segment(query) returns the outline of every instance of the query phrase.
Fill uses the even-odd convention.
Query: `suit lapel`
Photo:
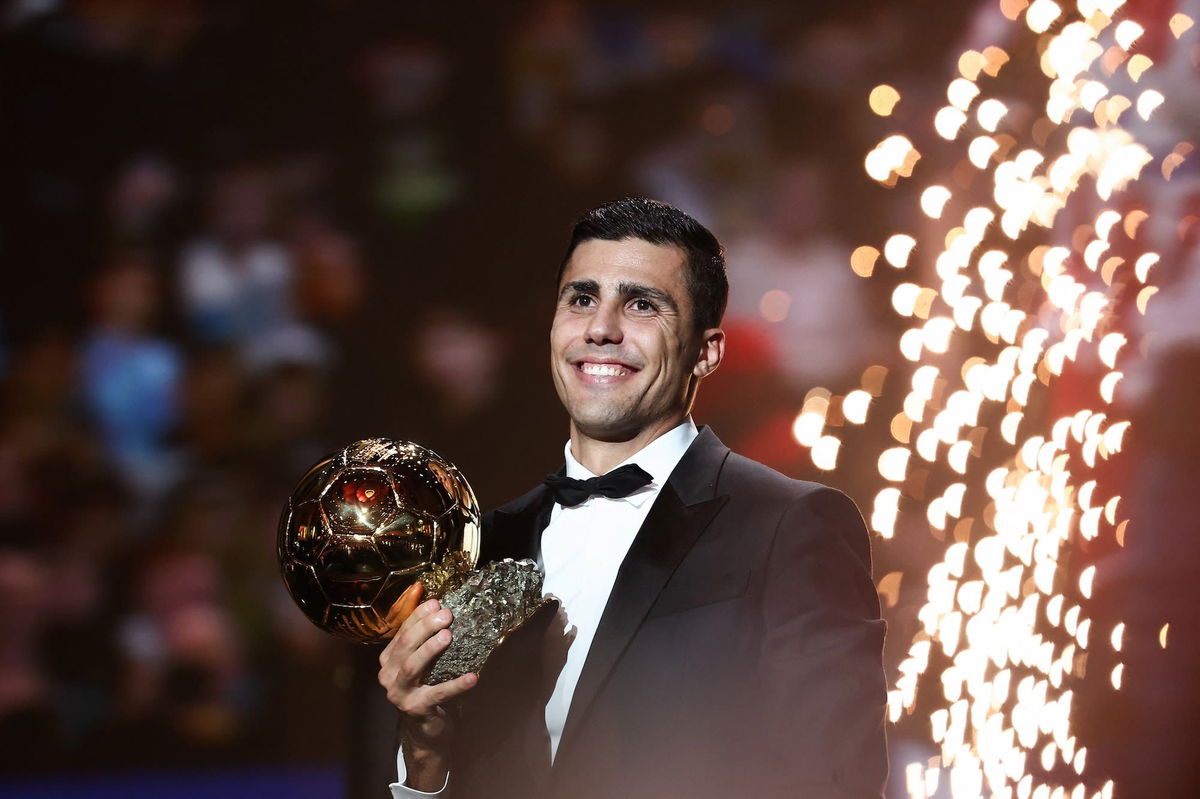
[[[481,563],[508,558],[538,558],[541,532],[547,526],[553,505],[549,492],[543,484],[518,499],[492,513],[490,528],[483,537]]]
[[[544,700],[526,703],[535,693],[527,693],[529,673],[522,673],[518,686],[505,686],[484,697],[498,703],[498,707],[488,704],[483,713],[483,727],[475,732],[485,740],[485,781],[477,786],[484,796],[492,794],[482,786],[495,784],[508,786],[508,792],[500,791],[497,796],[540,796],[549,775],[550,763],[549,739],[544,722]],[[549,493],[542,484],[524,495],[485,516],[480,563],[510,558],[537,558],[541,532],[547,524],[553,504]],[[512,745],[491,750],[497,740],[512,741]],[[477,795],[468,789],[467,794]]]
[[[561,762],[594,700],[651,607],[680,562],[729,497],[716,494],[716,484],[720,469],[729,451],[706,426],[682,458],[651,508],[619,570],[575,690],[555,763]]]

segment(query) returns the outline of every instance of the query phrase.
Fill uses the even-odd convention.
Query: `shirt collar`
[[[684,454],[698,435],[698,430],[690,416],[680,424],[658,437],[614,468],[630,464],[636,464],[652,476],[652,482],[622,499],[639,508],[650,498],[657,495]],[[569,439],[564,447],[567,476],[576,479],[587,479],[597,476],[573,457]]]

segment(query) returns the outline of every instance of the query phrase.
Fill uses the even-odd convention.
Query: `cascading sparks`
[[[991,95],[1011,56],[998,46],[963,53],[933,123],[939,153],[959,157],[954,169],[975,171],[956,191],[942,184],[920,189],[921,235],[902,232],[851,253],[851,267],[860,277],[893,280],[897,274],[917,273],[893,289],[892,308],[911,325],[900,337],[899,350],[913,368],[902,376],[875,365],[864,373],[861,387],[839,398],[822,388],[809,392],[792,430],[819,469],[835,470],[843,444],[833,427],[865,424],[872,408],[886,407],[883,384],[907,381],[876,465],[884,483],[870,510],[869,527],[885,540],[897,536],[897,521],[922,504],[928,529],[948,546],[927,576],[927,600],[917,615],[920,625],[887,698],[891,722],[922,708],[938,757],[906,765],[908,795],[923,799],[948,786],[952,797],[1111,798],[1116,786],[1098,769],[1086,769],[1087,752],[1072,727],[1072,702],[1091,647],[1107,646],[1120,657],[1125,625],[1095,631],[1088,610],[1097,572],[1083,544],[1106,536],[1123,547],[1126,524],[1119,495],[1102,496],[1095,474],[1098,464],[1119,452],[1130,422],[1110,416],[1129,336],[1122,329],[1122,315],[1147,312],[1158,255],[1146,249],[1148,212],[1127,198],[1146,167],[1156,160],[1147,141],[1168,86],[1154,87],[1154,62],[1136,49],[1146,30],[1133,19],[1121,19],[1123,0],[1081,0],[1072,12],[1049,0],[999,0],[1013,41],[1034,36],[1038,47],[1028,49],[1045,79],[1032,114],[1010,115],[1009,103]],[[889,187],[918,176],[921,155],[908,136],[894,132],[867,154],[864,165],[871,178]],[[1093,394],[1080,409],[1055,419],[1048,398],[1068,369],[1088,376]],[[869,107],[887,118],[903,98],[886,84],[870,92]],[[1194,149],[1185,141],[1158,158],[1165,181]],[[1167,25],[1174,40],[1195,36],[1190,17],[1175,13]],[[879,581],[880,594],[894,603],[902,575],[892,572]],[[1109,674],[1112,690],[1120,690],[1124,667],[1118,662]],[[882,261],[899,273],[876,270]]]

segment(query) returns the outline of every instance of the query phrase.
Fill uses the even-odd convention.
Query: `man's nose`
[[[588,343],[600,345],[610,343],[619,345],[623,336],[621,326],[620,308],[615,302],[600,306],[591,317],[586,332],[586,338]]]

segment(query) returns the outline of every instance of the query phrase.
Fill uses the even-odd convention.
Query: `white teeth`
[[[585,374],[601,376],[620,376],[629,373],[629,370],[617,365],[609,364],[581,363],[581,369]]]

